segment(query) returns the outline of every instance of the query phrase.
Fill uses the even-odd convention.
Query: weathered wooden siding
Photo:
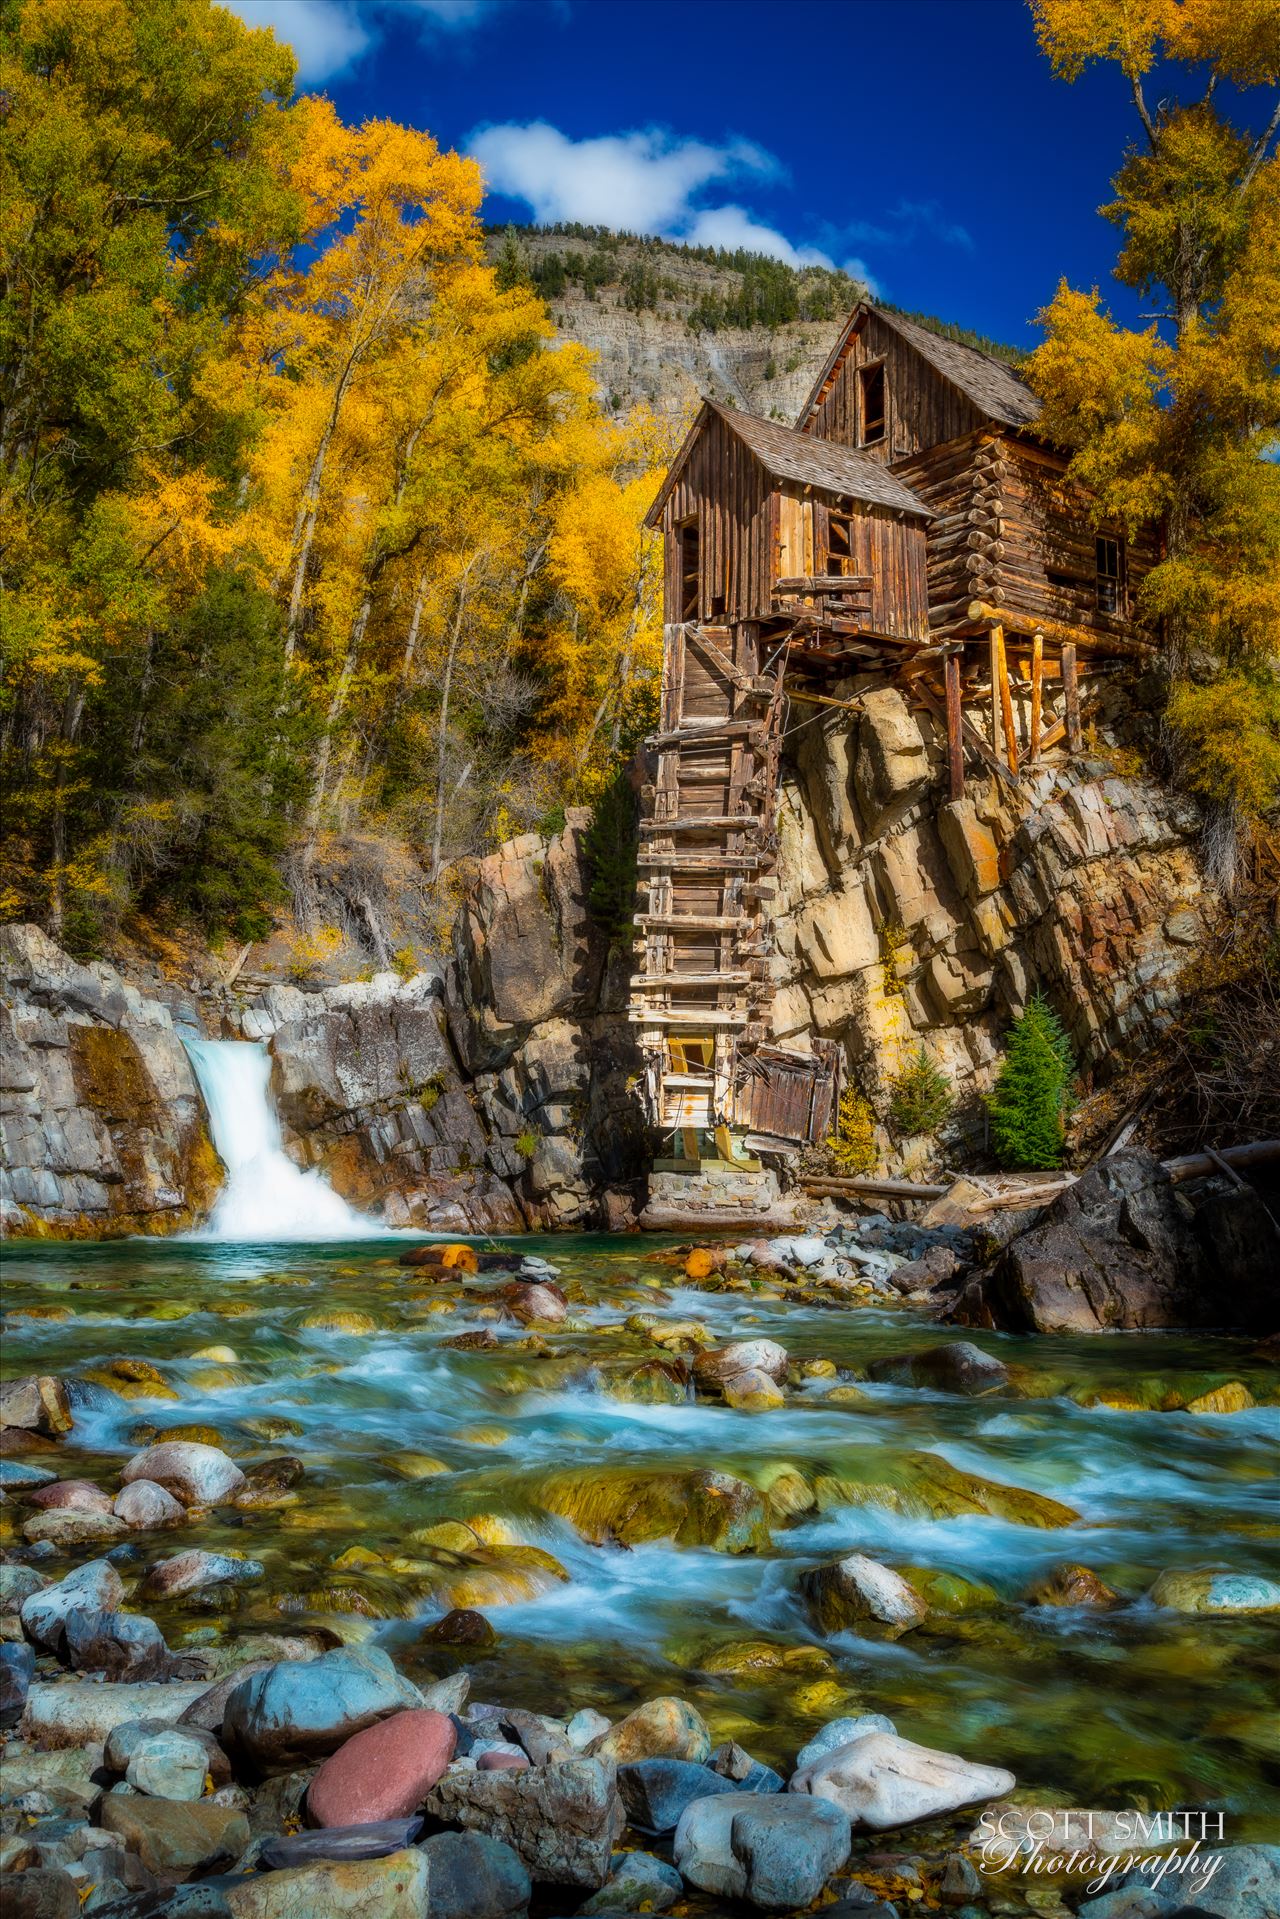
[[[870,576],[872,584],[866,622],[869,631],[907,638],[928,638],[927,544],[924,521],[901,519],[890,510],[865,503],[817,500],[813,501],[815,571],[822,575],[834,570],[829,549],[829,513],[852,511],[852,572]]]
[[[695,443],[662,513],[666,563],[665,592],[667,623],[679,621],[679,543],[675,531],[683,520],[696,519],[700,539],[700,595],[696,618],[700,621],[749,617],[768,604],[772,580],[769,502],[772,484],[757,460],[718,416],[711,414]]]
[[[872,312],[849,343],[840,367],[814,415],[803,424],[814,437],[858,447],[857,391],[859,369],[882,361],[886,370],[886,431],[883,440],[862,448],[867,456],[889,464],[968,434],[985,423],[983,414],[922,358],[912,346]]]

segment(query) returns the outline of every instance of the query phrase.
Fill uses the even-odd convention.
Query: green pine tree
[[[590,875],[588,905],[592,919],[608,937],[611,949],[624,949],[631,935],[637,882],[636,808],[634,794],[625,770],[616,774],[597,799],[584,839],[584,853]]]
[[[1012,1027],[1006,1056],[988,1103],[995,1154],[1004,1167],[1049,1171],[1062,1165],[1064,1125],[1069,1103],[1068,1087],[1074,1064],[1069,1038],[1046,1000],[1039,993],[1032,998]]]
[[[925,1046],[920,1045],[892,1081],[890,1116],[899,1135],[912,1136],[935,1133],[948,1117],[953,1104],[953,1094],[947,1076],[932,1058]]]

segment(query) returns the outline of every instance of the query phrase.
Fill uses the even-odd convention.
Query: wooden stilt
[[[1033,635],[1031,669],[1031,705],[1029,747],[1029,759],[1034,760],[1039,752],[1042,714],[1043,651],[1044,637],[1042,631],[1038,630]]]
[[[1014,726],[1003,627],[998,624],[992,628],[993,647],[998,678],[999,702],[1004,735],[1005,752],[1010,771],[1016,775],[1018,771],[1018,747]]]
[[[945,662],[945,681],[949,790],[950,800],[954,802],[963,797],[964,785],[960,657],[954,652],[947,655]]]
[[[992,748],[998,759],[1001,755],[1002,731],[1002,712],[1000,698],[1000,663],[1002,652],[1002,629],[997,625],[992,625],[989,632],[990,687]]]
[[[1072,642],[1063,643],[1061,654],[1061,667],[1064,691],[1065,721],[1066,736],[1069,748],[1074,753],[1082,752],[1083,745],[1081,725],[1076,647]]]

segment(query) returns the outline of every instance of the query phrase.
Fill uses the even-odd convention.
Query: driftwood
[[[864,1178],[833,1178],[824,1180],[806,1180],[802,1182],[804,1191],[820,1196],[854,1196],[860,1194],[912,1199],[931,1200],[946,1197],[951,1190],[949,1185],[926,1184],[904,1180]]]
[[[1229,1172],[1239,1167],[1257,1165],[1280,1159],[1280,1139],[1253,1142],[1212,1153],[1205,1152],[1183,1156],[1161,1162],[1175,1185],[1191,1178],[1205,1176],[1225,1170]]]

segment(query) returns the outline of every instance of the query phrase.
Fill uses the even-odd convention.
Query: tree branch
[[[1146,103],[1140,79],[1137,74],[1130,74],[1130,81],[1134,104],[1147,135],[1151,147],[1154,152],[1158,144],[1156,128]]]
[[[1251,183],[1265,155],[1267,148],[1280,125],[1280,96],[1278,96],[1271,120],[1253,149],[1237,187],[1237,193],[1243,193]]]

